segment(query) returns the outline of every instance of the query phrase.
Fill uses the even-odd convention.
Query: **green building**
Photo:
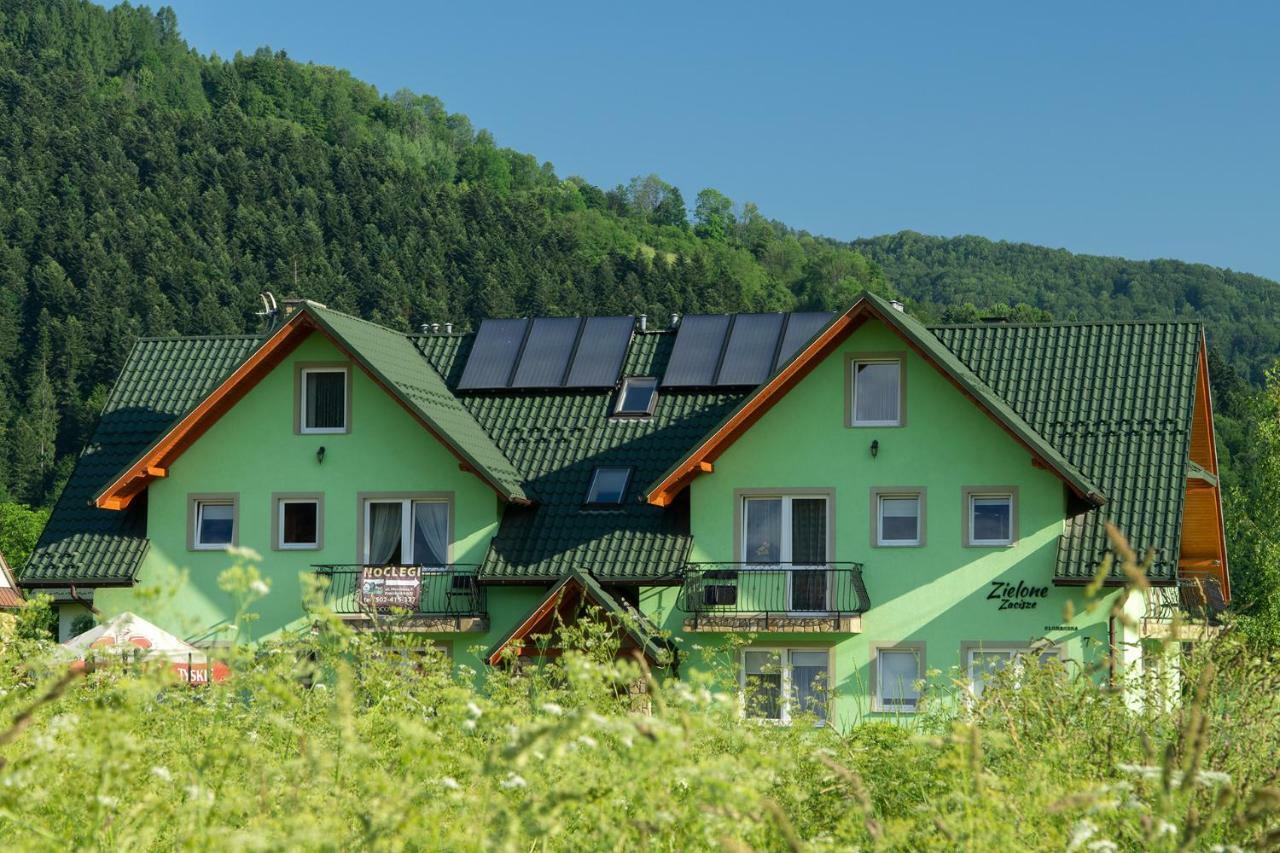
[[[1053,656],[1075,667],[1110,658],[1120,667],[1142,668],[1143,638],[1166,635],[1179,608],[1226,606],[1229,590],[1203,331],[1194,323],[989,324],[925,327],[894,304],[868,293],[841,315],[812,313],[685,316],[655,329],[643,317],[489,319],[468,335],[430,328],[409,336],[302,300],[290,301],[262,336],[141,339],[133,350],[19,583],[55,596],[63,639],[94,609],[102,617],[129,609],[196,643],[214,641],[234,605],[217,584],[231,545],[255,549],[272,592],[259,603],[258,638],[300,622],[304,575],[326,577],[328,606],[358,627],[393,624],[480,671],[511,657],[555,654],[552,626],[594,602],[621,633],[623,647],[680,678],[729,658],[758,697],[746,713],[786,719],[804,710],[841,725],[873,715],[911,713],[926,670],[954,673],[974,691],[999,666]],[[1114,522],[1149,562],[1150,593],[1125,603],[1132,619],[1112,618],[1109,607],[1066,611],[1109,551],[1106,522]],[[1115,597],[1123,581],[1117,569],[1104,593]]]

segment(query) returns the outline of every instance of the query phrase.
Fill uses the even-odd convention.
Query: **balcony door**
[[[793,612],[822,612],[830,610],[830,584],[827,547],[829,518],[829,504],[826,497],[817,496],[744,497],[743,518],[743,562],[750,565],[744,568],[779,566],[785,579],[786,610]]]
[[[364,502],[364,523],[363,562],[370,565],[416,565],[434,567],[447,566],[450,540],[449,519],[449,504],[444,501],[428,501],[404,499],[369,499]]]

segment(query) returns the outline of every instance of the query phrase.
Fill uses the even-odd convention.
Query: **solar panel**
[[[786,315],[779,313],[765,314],[738,314],[734,320],[716,381],[718,386],[747,385],[757,385],[766,380],[773,369],[775,355]]]
[[[487,319],[482,321],[457,388],[464,390],[502,388],[507,387],[529,323],[528,319]]]
[[[830,312],[798,312],[790,313],[774,365],[775,370],[783,365],[832,320],[835,314]]]
[[[731,319],[730,315],[687,315],[681,321],[662,384],[668,387],[693,387],[714,385],[721,352]]]
[[[559,388],[563,382],[582,323],[581,318],[535,318],[532,323],[527,339],[519,360],[511,386],[519,388]]]
[[[611,387],[617,382],[631,338],[634,321],[632,316],[614,317],[588,317],[584,322],[570,370],[563,386],[574,388]]]

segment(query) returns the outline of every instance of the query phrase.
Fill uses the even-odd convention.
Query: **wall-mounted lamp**
[[[871,443],[869,450],[870,450],[870,455],[874,458],[878,455],[879,445],[878,440],[873,440]]]
[[[320,446],[316,452],[316,457],[318,464],[322,464],[324,460],[326,452],[326,448],[324,446]]]

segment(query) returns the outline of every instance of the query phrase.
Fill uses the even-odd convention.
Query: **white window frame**
[[[193,515],[192,522],[192,535],[191,550],[221,551],[230,547],[234,547],[238,540],[238,502],[233,498],[192,498],[191,503]],[[201,540],[201,517],[206,506],[226,506],[231,508],[232,526],[230,541],[217,543],[206,543]]]
[[[749,494],[741,496],[741,530],[740,555],[744,558],[741,562],[741,570],[750,572],[755,566],[766,570],[773,566],[795,569],[827,570],[825,597],[825,607],[820,610],[796,610],[793,606],[793,572],[786,571],[786,597],[789,613],[829,613],[834,577],[830,569],[833,557],[829,552],[826,561],[821,564],[793,564],[792,516],[794,500],[822,500],[825,506],[827,538],[823,548],[828,552],[832,549],[833,514],[831,497],[827,494],[781,493],[776,494]],[[748,520],[748,506],[751,501],[766,501],[781,500],[780,518],[781,532],[778,563],[755,563],[747,560],[749,531]]]
[[[446,544],[445,566],[415,562],[417,556],[413,554],[414,536],[413,517],[414,507],[419,504],[442,504],[449,508],[450,501],[446,499],[378,497],[364,497],[361,511],[363,515],[363,540],[360,544],[362,564],[370,565],[369,553],[372,528],[371,505],[375,503],[399,503],[401,507],[401,561],[399,565],[420,565],[430,568],[442,568],[452,565],[451,551],[454,537],[452,512],[450,507],[448,517],[449,528]]]
[[[277,498],[276,504],[277,522],[277,537],[276,546],[277,550],[320,550],[322,539],[322,524],[323,514],[321,502],[318,498],[288,497]],[[316,516],[315,540],[309,543],[286,543],[285,538],[285,507],[290,504],[311,504],[315,506]]]
[[[904,361],[897,357],[855,357],[851,359],[850,381],[852,386],[850,398],[849,424],[854,427],[898,427],[903,425],[903,396],[902,391],[903,383]],[[897,418],[890,420],[862,420],[857,417],[858,379],[858,371],[860,366],[874,364],[895,364],[898,369],[897,404]]]
[[[344,434],[349,431],[350,409],[350,372],[347,366],[315,366],[299,368],[299,434]],[[321,373],[340,373],[343,377],[343,423],[341,427],[307,427],[307,379],[310,374],[319,374]]]
[[[659,391],[659,383],[657,377],[643,376],[624,377],[613,412],[614,416],[622,418],[635,418],[652,416],[656,407]],[[629,388],[633,383],[651,383],[653,388],[648,407],[643,410],[625,410],[623,407]]]
[[[886,491],[876,493],[876,510],[875,543],[878,547],[920,547],[923,543],[924,509],[924,493],[920,491],[904,491],[900,492]],[[884,504],[885,499],[892,500],[915,499],[917,508],[917,521],[916,538],[909,540],[885,539],[883,534]]]
[[[994,490],[989,492],[971,491],[967,492],[967,502],[966,511],[968,518],[967,532],[969,537],[966,545],[981,547],[1002,547],[1011,545],[1016,541],[1016,537],[1014,528],[1016,523],[1016,498],[1014,494],[1008,491],[1000,490]],[[976,528],[975,508],[977,499],[992,499],[1001,497],[1007,501],[1009,512],[1009,537],[1005,539],[984,540],[976,538],[974,532]]]
[[[824,727],[831,715],[834,692],[832,688],[833,657],[831,647],[781,646],[746,646],[741,649],[738,657],[740,714],[741,718],[766,724],[781,725],[790,725],[792,721],[793,688],[791,652],[824,652],[827,656],[827,673],[826,702],[827,719],[819,719],[814,727]],[[776,718],[749,716],[748,711],[746,652],[772,653],[778,655],[781,669],[779,707],[780,716]]]
[[[872,711],[876,713],[903,714],[914,714],[918,712],[924,693],[923,685],[919,691],[914,704],[895,704],[898,700],[886,702],[885,691],[886,681],[884,669],[881,663],[881,655],[887,653],[896,653],[911,654],[916,662],[916,675],[911,684],[924,680],[926,671],[926,648],[923,642],[904,643],[873,645],[871,650],[874,673],[872,688]]]
[[[1007,665],[1018,666],[1021,660],[1033,659],[1039,664],[1044,664],[1047,658],[1064,660],[1064,651],[1060,645],[1035,646],[1024,643],[992,641],[975,641],[962,644],[962,664],[965,675],[965,686],[970,701],[976,700],[980,695],[976,688],[974,676],[974,655],[986,655],[1009,654]],[[1019,685],[1015,679],[1015,687]]]

